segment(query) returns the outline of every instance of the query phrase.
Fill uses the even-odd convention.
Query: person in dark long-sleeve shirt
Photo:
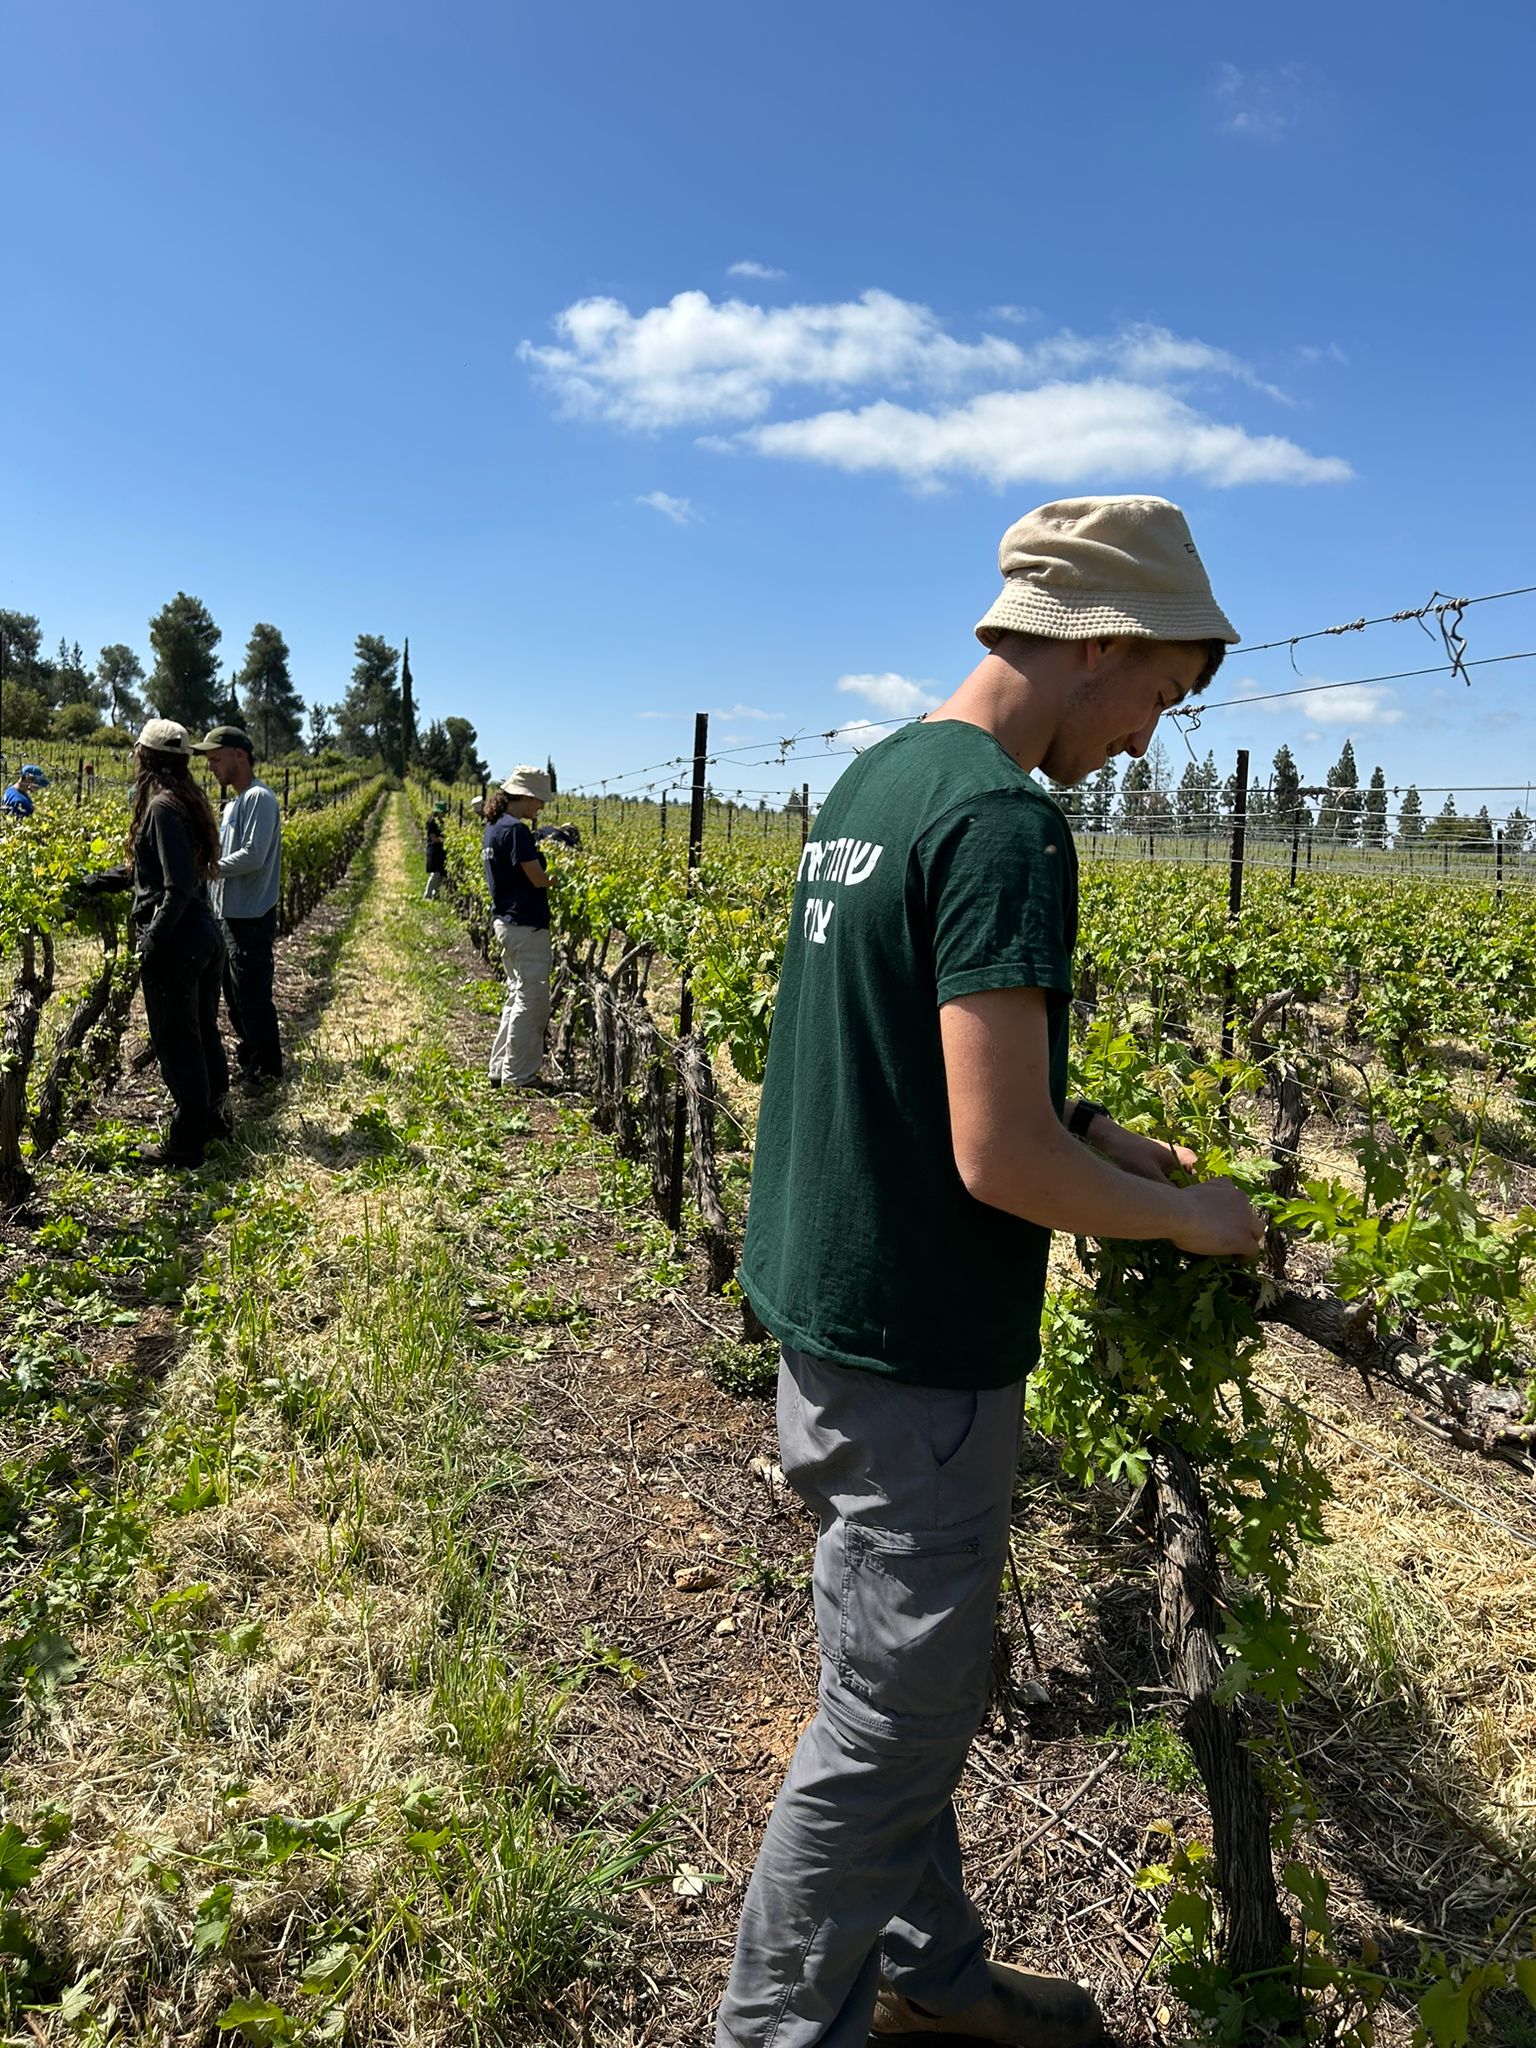
[[[228,1066],[217,1026],[223,941],[209,902],[208,882],[219,859],[219,835],[206,796],[190,775],[192,754],[187,730],[174,720],[154,719],[145,726],[136,748],[136,778],[127,863],[87,878],[83,888],[91,896],[132,888],[132,911],[149,1033],[174,1108],[163,1146],[142,1156],[147,1165],[199,1166],[210,1137],[228,1134]]]

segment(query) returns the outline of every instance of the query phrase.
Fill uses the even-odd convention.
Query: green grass
[[[480,2042],[515,2022],[519,2042],[569,2038],[558,2008],[565,1986],[600,1971],[618,1903],[660,1854],[662,1818],[613,1806],[598,1812],[559,1768],[558,1724],[576,1688],[613,1672],[595,1650],[581,1669],[553,1674],[518,1664],[507,1565],[485,1538],[483,1503],[514,1498],[523,1476],[514,1434],[486,1414],[478,1377],[487,1360],[544,1346],[581,1311],[559,1278],[571,1242],[542,1195],[549,1178],[586,1151],[585,1119],[563,1115],[553,1141],[507,1150],[525,1119],[491,1106],[447,1035],[462,955],[445,907],[402,899],[381,872],[350,935],[390,1006],[297,1060],[303,1149],[238,1145],[221,1171],[182,1181],[170,1208],[154,1187],[80,1233],[64,1200],[40,1225],[31,1281],[8,1304],[14,1329],[32,1345],[0,1408],[0,1518],[0,1700],[9,1699],[12,1758],[0,1788],[14,1833],[0,1836],[0,2019],[56,2006],[75,2037],[123,2045],[200,2038]],[[117,1314],[135,1323],[154,1299],[177,1315],[181,1342],[151,1393],[132,1369],[93,1379],[78,1341]],[[98,1195],[101,1170],[128,1148],[103,1128],[60,1151],[57,1189]],[[99,1788],[71,1830],[67,1809],[83,1776]]]

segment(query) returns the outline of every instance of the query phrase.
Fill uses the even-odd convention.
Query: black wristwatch
[[[1081,1140],[1086,1140],[1092,1122],[1096,1117],[1109,1115],[1107,1108],[1100,1103],[1083,1098],[1074,1103],[1067,1121],[1067,1127],[1071,1135]]]

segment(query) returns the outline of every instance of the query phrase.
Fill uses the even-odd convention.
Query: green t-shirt
[[[1077,895],[1076,847],[1061,812],[990,734],[967,723],[945,721],[907,726],[856,760],[832,789],[801,860],[759,1115],[742,1285],[765,1326],[793,1349],[923,1386],[988,1389],[1020,1380],[1037,1359],[1050,1232],[978,1201],[964,1188],[953,1156],[939,1018],[940,1005],[960,995],[1012,986],[1047,993],[1051,1093],[1059,1115],[1064,1106]]]

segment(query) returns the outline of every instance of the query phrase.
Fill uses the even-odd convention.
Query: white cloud
[[[861,695],[890,717],[914,717],[938,704],[941,698],[930,685],[913,681],[893,672],[880,673],[848,674],[839,679],[836,686],[839,692]],[[856,721],[863,725],[869,721]]]
[[[1348,367],[1350,358],[1337,342],[1331,341],[1324,345],[1302,344],[1297,346],[1296,353],[1299,358],[1310,365],[1326,362],[1341,367]]]
[[[930,309],[876,290],[841,304],[765,309],[734,298],[716,305],[704,292],[690,290],[637,316],[613,298],[580,300],[555,317],[560,346],[521,345],[520,356],[548,380],[565,409],[637,428],[754,419],[766,411],[779,390],[808,386],[837,392],[868,385],[941,387],[1016,373],[1024,360],[1014,343],[988,336],[973,344],[949,336]]]
[[[1221,131],[1261,143],[1278,143],[1295,127],[1301,116],[1306,80],[1302,68],[1294,63],[1269,71],[1245,72],[1229,62],[1220,67],[1214,89]]]
[[[778,711],[766,710],[738,703],[730,707],[711,709],[709,716],[727,720],[782,721],[784,714]]]
[[[1287,393],[1261,378],[1251,367],[1228,351],[1194,338],[1180,336],[1154,323],[1134,323],[1115,335],[1082,337],[1069,328],[1039,343],[1025,357],[1026,370],[1039,377],[1107,370],[1134,382],[1165,383],[1182,378],[1228,377],[1283,403],[1291,403]]]
[[[751,260],[742,260],[729,265],[727,275],[741,278],[768,281],[783,280],[788,274],[783,269],[767,265]]]
[[[698,444],[718,453],[746,451],[895,474],[924,489],[962,475],[1004,486],[1026,480],[1104,487],[1182,473],[1218,483],[1338,481],[1351,474],[1342,458],[1313,455],[1291,440],[1213,418],[1192,396],[1193,387],[1221,382],[1287,403],[1286,395],[1228,349],[1147,322],[1095,337],[1065,329],[1026,348],[1004,336],[961,339],[927,307],[875,289],[847,302],[770,308],[691,291],[637,314],[613,298],[578,301],[556,316],[557,344],[523,344],[519,355],[550,388],[563,410],[632,429],[707,428]],[[813,391],[835,409],[774,419],[773,409]],[[688,501],[653,493],[641,501],[684,523],[695,514]],[[998,308],[993,314],[1023,317],[1024,308]]]
[[[933,487],[955,476],[974,477],[998,486],[1026,482],[1065,486],[1091,478],[1108,483],[1188,474],[1213,484],[1333,482],[1349,478],[1350,466],[1339,458],[1313,456],[1285,437],[1256,434],[1211,420],[1168,391],[1113,378],[1075,383],[1054,382],[1031,390],[992,392],[937,412],[912,409],[888,401],[750,429],[738,438],[761,454],[812,461],[854,472],[888,471],[918,486]]]
[[[677,525],[683,526],[694,522],[699,516],[691,501],[684,497],[676,497],[659,489],[637,497],[635,502],[655,510]]]
[[[1037,309],[1025,306],[1009,304],[1002,304],[989,309],[987,318],[1012,325],[1030,325],[1042,317]]]
[[[1324,726],[1353,726],[1392,725],[1400,722],[1405,712],[1394,702],[1394,691],[1379,685],[1358,684],[1345,686],[1320,694],[1309,702],[1307,715],[1316,724]]]

